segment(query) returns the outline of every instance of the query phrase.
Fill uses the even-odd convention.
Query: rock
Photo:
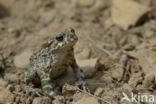
[[[92,97],[83,97],[83,98],[79,100],[72,104],[100,104],[96,98]]]
[[[78,59],[82,60],[87,59],[90,57],[90,52],[91,52],[89,48],[86,48],[82,50],[83,51],[75,55],[76,59]]]
[[[22,90],[20,85],[16,85],[15,88],[16,91],[19,92]]]
[[[20,100],[20,96],[16,96],[15,100],[13,101],[17,104],[19,104]]]
[[[101,76],[100,79],[100,80],[104,81],[104,82],[109,84],[113,82],[113,81],[112,77],[108,74],[105,74]]]
[[[42,99],[40,98],[42,97],[38,97],[34,98],[34,99],[32,104],[41,104]]]
[[[65,104],[65,100],[63,96],[57,96],[56,95],[55,100],[52,101],[52,104]]]
[[[113,66],[115,67],[111,68],[113,69],[111,72],[111,77],[116,80],[119,81],[120,81],[123,76],[123,74],[124,70],[122,65],[117,64]]]
[[[154,84],[155,84],[155,75],[152,71],[151,73],[148,73],[145,77],[145,81],[144,79],[143,86],[146,88],[148,88]]]
[[[155,66],[156,68],[156,54],[155,50],[153,50],[155,47],[156,42],[154,38],[154,40],[152,39],[150,40],[148,41],[150,42],[145,42],[142,47],[143,48],[138,48],[137,51],[135,51],[131,53],[128,53],[133,57],[134,57],[138,60],[139,66],[143,72],[145,76],[144,78],[144,82],[143,83],[144,87],[148,88],[149,87],[156,84],[155,80],[156,76],[155,72],[156,74]],[[135,69],[137,68],[136,66]],[[135,61],[134,63],[136,63]],[[133,70],[132,71],[133,73]]]
[[[95,90],[94,95],[96,96],[100,96],[102,94],[103,90],[104,89],[99,87]]]
[[[78,65],[80,66],[84,73],[86,78],[92,77],[95,73],[96,75],[96,72],[99,66],[99,62],[97,58],[92,58],[94,59],[79,60],[77,60]]]
[[[3,88],[0,88],[0,104],[5,104],[13,102],[14,98],[13,94],[7,89]]]
[[[143,15],[149,11],[148,7],[145,6],[131,0],[113,0],[113,5],[111,11],[111,13],[112,17],[111,17],[113,24],[114,24],[125,30],[127,30],[130,26],[134,26]]]
[[[137,58],[138,58],[140,66],[141,66],[143,71],[144,71],[145,74],[149,74],[149,72],[151,72],[155,73],[156,71],[155,72],[156,62],[156,55],[155,51],[152,50],[142,49],[140,50],[139,50],[136,52],[135,53]],[[151,48],[153,48],[152,46]]]
[[[79,6],[86,7],[92,6],[94,4],[95,0],[77,0],[77,3]]]
[[[5,75],[5,79],[11,82],[18,83],[19,82],[19,78],[17,74],[13,73],[13,74],[8,73],[6,74]]]
[[[105,30],[106,29],[112,28],[110,27],[113,26],[112,20],[110,18],[104,21]]]
[[[31,104],[32,100],[30,97],[28,97],[25,102],[27,103],[25,104]],[[45,104],[47,104],[46,102]],[[48,102],[48,104],[49,104],[49,103]]]
[[[62,93],[65,94],[66,93],[78,91],[76,90],[79,89],[77,86],[73,86],[68,84],[64,84],[62,89]]]
[[[41,16],[37,24],[36,23],[36,28],[39,29],[40,29],[47,26],[48,25],[52,22],[56,15],[56,11],[48,11],[44,13],[45,14]]]
[[[9,84],[7,87],[8,90],[12,92],[15,90],[15,86],[13,84]]]
[[[2,88],[3,86],[3,88],[7,86],[8,82],[3,79],[0,78],[0,88]]]
[[[29,64],[29,59],[32,54],[32,51],[30,50],[26,50],[20,54],[16,55],[14,58],[14,65],[19,68],[27,68]]]
[[[35,97],[32,104],[51,104],[51,99],[47,97]]]

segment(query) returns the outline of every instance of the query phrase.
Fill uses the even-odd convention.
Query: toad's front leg
[[[85,91],[89,92],[89,90],[86,84],[87,84],[85,80],[85,77],[83,72],[79,66],[77,64],[75,58],[73,62],[71,65],[72,68],[78,81],[77,83],[80,88]]]
[[[52,90],[54,90],[54,86],[51,80],[49,73],[47,73],[43,70],[38,70],[38,73],[41,79],[41,83],[42,89],[44,93],[51,97],[54,97],[56,95],[54,91]]]

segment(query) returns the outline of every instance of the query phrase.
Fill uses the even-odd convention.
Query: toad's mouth
[[[74,41],[64,44],[61,45],[60,48],[72,48],[76,43],[77,42]]]

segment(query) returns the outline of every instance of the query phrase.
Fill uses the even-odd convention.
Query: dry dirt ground
[[[156,104],[156,97],[154,102],[150,95],[156,96],[156,18],[156,0],[0,0],[0,78],[0,104]],[[79,63],[91,68],[82,68],[86,75],[90,77],[86,79],[91,93],[84,92],[80,90],[75,86],[72,86],[74,81],[73,73],[69,71],[63,78],[58,79],[56,90],[58,92],[58,96],[53,100],[45,96],[38,96],[33,93],[24,93],[21,89],[19,84],[20,82],[20,77],[23,72],[29,68],[29,58],[34,51],[38,50],[43,42],[54,34],[62,31],[68,27],[73,27],[75,30],[79,38],[78,42],[74,48],[76,58]],[[130,99],[133,93],[139,96],[129,101],[121,101],[125,93]],[[138,97],[145,94],[148,98],[142,99]]]

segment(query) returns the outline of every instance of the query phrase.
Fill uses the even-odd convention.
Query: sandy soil
[[[0,61],[0,104],[109,104],[156,104],[156,98],[154,103],[150,103],[145,101],[141,102],[137,99],[137,102],[130,102],[126,101],[122,102],[123,92],[130,97],[132,93],[140,95],[152,95],[156,96],[156,55],[156,12],[155,13],[156,5],[156,0],[125,0],[137,3],[137,5],[129,2],[125,3],[113,4],[111,0],[0,0],[0,54],[1,52]],[[63,78],[58,80],[56,90],[58,92],[58,96],[53,100],[45,96],[39,97],[33,93],[29,94],[22,91],[19,84],[20,82],[20,77],[23,72],[29,68],[29,58],[34,51],[38,50],[45,40],[57,33],[62,31],[68,27],[73,27],[75,30],[79,38],[78,42],[74,48],[76,59],[81,62],[85,60],[98,59],[99,63],[95,71],[95,65],[91,70],[92,74],[87,80],[90,93],[83,92],[76,87],[64,83],[74,83],[73,73],[69,71]],[[123,8],[116,9],[116,11],[112,9],[114,5],[121,7],[124,5],[133,5],[135,9],[131,9],[130,13],[126,11],[128,7],[123,10]],[[120,22],[115,22],[115,18],[123,18]],[[88,61],[84,61],[89,65],[92,65]],[[119,13],[121,17],[115,17]],[[140,12],[135,12],[140,9]],[[126,19],[126,22],[122,20]],[[128,17],[130,15],[133,17]]]

